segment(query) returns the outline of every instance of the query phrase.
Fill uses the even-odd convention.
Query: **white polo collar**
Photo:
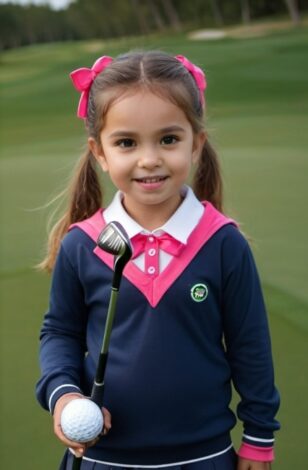
[[[121,202],[123,197],[120,191],[117,192],[109,206],[104,210],[104,218],[106,222],[116,221],[122,224],[126,231],[130,239],[134,236],[140,233],[159,235],[164,231],[182,243],[186,244],[188,238],[198,223],[204,212],[204,207],[196,197],[189,186],[184,186],[182,190],[182,195],[184,198],[181,204],[175,212],[165,224],[151,232],[145,229],[136,222],[125,210]]]

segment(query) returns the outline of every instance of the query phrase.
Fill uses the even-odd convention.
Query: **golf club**
[[[101,408],[103,404],[104,378],[108,355],[108,351],[110,339],[116,308],[117,299],[123,271],[125,266],[132,256],[132,249],[129,238],[124,229],[118,222],[109,222],[105,227],[98,237],[97,244],[101,249],[115,256],[114,263],[114,272],[112,281],[111,292],[107,314],[106,322],[101,350],[99,358],[91,394],[91,400],[95,402]],[[72,470],[79,470],[82,462],[82,457],[78,457],[74,456]]]

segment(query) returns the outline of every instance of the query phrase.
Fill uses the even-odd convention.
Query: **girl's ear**
[[[105,158],[103,150],[101,145],[97,143],[95,139],[93,137],[89,137],[91,138],[88,138],[88,146],[91,152],[100,166],[104,172],[108,172],[108,167],[107,162]]]
[[[193,143],[192,156],[192,161],[193,163],[197,163],[207,139],[207,135],[205,131],[202,131],[197,134],[194,135]]]

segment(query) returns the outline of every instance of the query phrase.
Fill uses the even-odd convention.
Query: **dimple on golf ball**
[[[103,426],[103,418],[101,410],[94,402],[88,399],[80,399],[76,398],[68,403],[64,408],[61,415],[61,425],[64,435],[70,440],[78,442],[87,442],[94,439],[102,432]]]

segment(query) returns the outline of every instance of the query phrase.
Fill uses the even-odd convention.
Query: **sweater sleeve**
[[[51,287],[49,308],[44,318],[40,336],[40,356],[41,376],[36,388],[37,399],[43,407],[53,412],[54,406],[58,398],[65,393],[73,392],[82,393],[80,386],[86,347],[85,335],[86,329],[86,309],[82,286],[74,270],[62,244],[56,263],[53,275]]]
[[[279,429],[279,423],[274,419],[279,406],[279,395],[275,387],[271,348],[271,344],[267,317],[258,275],[251,251],[245,239],[239,233],[232,241],[225,244],[225,259],[223,303],[224,332],[227,356],[231,369],[233,383],[240,397],[240,402],[237,408],[238,417],[244,424],[243,442],[239,452],[240,456],[254,460],[269,461],[273,459],[274,431]]]

